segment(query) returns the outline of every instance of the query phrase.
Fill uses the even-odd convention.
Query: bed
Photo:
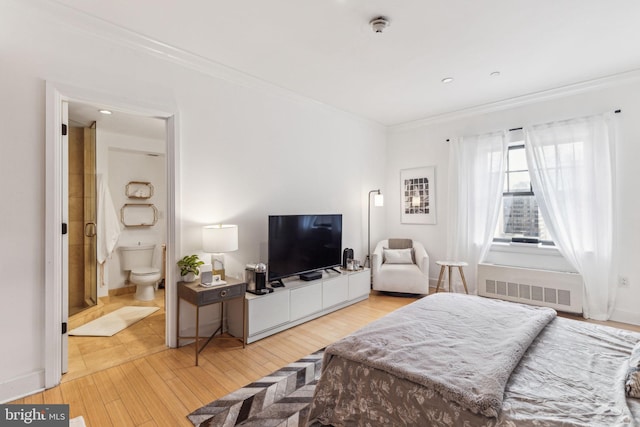
[[[640,400],[625,397],[625,382],[631,353],[640,339],[639,333],[558,317],[554,310],[468,295],[441,293],[423,298],[384,317],[326,348],[322,370],[309,411],[308,425],[361,426],[518,426],[634,426],[640,418]]]

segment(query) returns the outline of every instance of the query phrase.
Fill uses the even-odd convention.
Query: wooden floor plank
[[[112,401],[117,400],[120,398],[119,390],[113,382],[112,379],[112,371],[118,368],[113,367],[93,374],[93,378],[97,388],[103,404],[106,404]]]
[[[109,417],[108,411],[104,403],[98,386],[94,382],[87,385],[83,390],[83,403],[87,413],[82,415],[85,419],[90,419],[92,423],[90,427],[110,427],[111,423]]]
[[[110,371],[110,377],[117,388],[121,397],[118,401],[122,403],[135,424],[133,425],[138,425],[148,421],[153,418],[147,407],[146,402],[141,398],[134,385],[134,381],[138,378],[131,378],[128,374],[133,362],[128,362]]]
[[[121,399],[117,399],[106,404],[105,406],[108,412],[109,420],[112,426],[133,427],[145,424],[136,424],[131,417],[127,409]],[[92,426],[94,420],[88,419],[85,415],[85,422],[88,426]]]
[[[156,372],[148,361],[144,359],[139,359],[133,363],[146,382],[148,389],[145,394],[153,402],[150,406],[154,420],[158,423],[158,416],[164,420],[163,412],[166,410],[170,417],[176,422],[171,424],[177,426],[183,424],[185,420],[183,414],[190,412],[188,408],[176,394],[170,384],[164,381]],[[152,410],[159,405],[162,407],[161,410]]]

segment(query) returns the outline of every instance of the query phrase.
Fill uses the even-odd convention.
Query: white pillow
[[[413,250],[412,248],[402,249],[389,249],[383,248],[383,262],[390,264],[413,264],[413,259],[412,254]]]

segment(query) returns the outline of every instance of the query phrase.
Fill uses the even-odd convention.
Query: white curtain
[[[448,230],[448,243],[447,256],[451,260],[468,262],[469,266],[464,269],[470,294],[477,294],[477,266],[485,256],[490,247],[496,227],[503,190],[504,175],[508,141],[506,131],[461,138],[451,143],[449,173],[450,193],[449,208],[451,215]],[[457,291],[464,292],[457,274],[453,277]]]
[[[615,143],[615,131],[611,113],[533,126],[524,127],[526,155],[534,192],[550,235],[561,253],[583,277],[585,286],[583,307],[584,317],[607,321],[612,312],[615,296],[615,281],[613,277],[613,178],[612,166]]]

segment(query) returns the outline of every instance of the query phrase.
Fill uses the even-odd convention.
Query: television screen
[[[342,231],[342,214],[322,214],[320,215],[275,215],[269,216],[268,242],[268,280],[270,281],[327,268],[335,267],[341,265]]]

